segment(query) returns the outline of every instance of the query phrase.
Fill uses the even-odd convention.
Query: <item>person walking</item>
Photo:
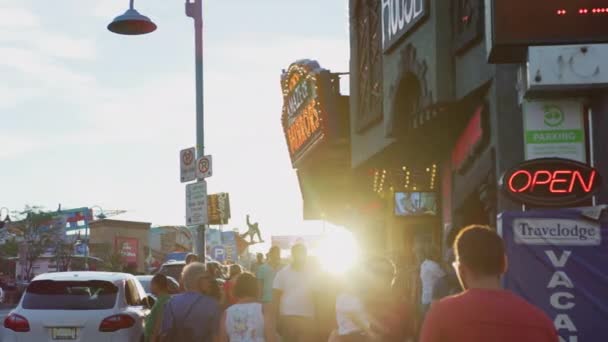
[[[393,288],[396,274],[396,269],[394,263],[389,259],[382,257],[372,257],[364,262],[364,267],[366,271],[363,281],[365,287],[364,300],[365,309],[369,318],[370,322],[371,337],[378,341],[387,342],[399,342],[406,341],[406,339],[412,337],[414,321],[410,306],[407,302],[400,298],[397,291]]]
[[[444,267],[445,271],[445,275],[437,280],[433,288],[432,295],[432,299],[433,303],[445,297],[457,294],[462,290],[456,272],[453,267],[450,267],[455,260],[453,253],[453,249],[449,248],[446,253],[447,253],[447,259]]]
[[[424,248],[424,260],[421,264],[420,269],[420,279],[422,288],[420,313],[422,321],[433,299],[433,290],[438,280],[445,276],[445,273],[436,259],[438,257],[437,248],[431,247],[430,243],[427,243]]]
[[[251,273],[242,273],[236,277],[234,292],[237,302],[226,310],[223,315],[220,326],[219,342],[276,342],[276,334],[272,329],[270,315],[268,311],[265,313],[261,303],[257,302],[258,288],[257,280]]]
[[[197,255],[193,253],[188,253],[185,259],[185,264],[187,265],[193,262],[198,262],[199,260]]]
[[[233,293],[233,289],[235,285],[237,277],[242,274],[242,270],[241,266],[237,264],[234,264],[230,266],[229,275],[230,273],[229,279],[225,282],[223,287],[224,295],[224,307],[228,307],[236,303],[237,299]]]
[[[488,226],[474,225],[463,229],[456,238],[454,246],[456,260],[453,264],[464,291],[463,293],[440,300],[431,307],[424,322],[420,342],[479,342],[483,341],[504,342],[512,341],[525,342],[558,342],[558,336],[553,323],[546,314],[510,291],[502,289],[500,279],[507,269],[507,258],[502,238]]]
[[[277,273],[281,268],[281,252],[279,246],[272,246],[267,255],[267,262],[260,266],[256,274],[259,284],[259,299],[264,306],[266,310],[270,310],[270,305],[272,301],[273,285],[274,280]]]
[[[209,294],[213,292],[213,282],[214,278],[207,270],[204,264],[197,262],[193,262],[185,267],[181,278],[186,292],[174,296],[167,303],[164,311],[161,332],[161,342],[169,342],[212,341],[218,336],[221,311],[218,301],[210,296]]]
[[[361,270],[353,270],[346,278],[342,289],[339,293],[335,302],[335,306],[337,329],[330,337],[330,341],[334,342],[361,342],[370,341],[376,337],[372,331],[370,318],[365,305],[364,297],[367,289],[365,279],[361,273]]]
[[[257,271],[258,273],[260,267],[264,264],[264,255],[261,253],[257,253],[255,262],[251,263],[250,269],[252,274],[257,274]]]
[[[305,246],[301,244],[297,244],[292,247],[292,260],[291,264],[285,267],[278,272],[273,283],[273,293],[272,297],[273,305],[273,326],[276,327],[277,331],[286,342],[316,342],[317,338],[316,334],[317,330],[315,319],[315,312],[313,292],[315,287],[315,281],[313,273],[307,263],[307,250]],[[278,323],[276,320],[278,316]]]
[[[170,298],[168,286],[168,280],[166,276],[162,274],[157,274],[151,279],[150,287],[152,294],[157,298],[149,314],[146,318],[144,336],[146,342],[160,342],[160,331],[165,305],[169,300]]]

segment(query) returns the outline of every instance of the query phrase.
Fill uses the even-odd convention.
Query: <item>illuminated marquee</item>
[[[554,158],[545,158],[527,161],[506,172],[502,180],[504,190],[515,199],[526,204],[542,206],[565,206],[578,203],[591,197],[600,187],[601,178],[597,170],[581,163],[570,160]]]
[[[323,120],[325,116],[321,92],[327,79],[328,71],[321,68],[317,62],[308,60],[302,60],[294,63],[283,73],[281,83],[284,99],[282,120],[290,155],[293,163],[300,159],[309,148],[324,138]]]

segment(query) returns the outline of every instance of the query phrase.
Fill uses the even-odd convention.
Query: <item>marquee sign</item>
[[[597,170],[584,164],[571,160],[555,158],[543,158],[526,161],[506,172],[501,180],[504,190],[514,199],[525,204],[541,206],[567,206],[579,203],[589,198],[600,188],[601,178]]]
[[[294,164],[315,144],[324,139],[325,133],[324,120],[327,115],[326,111],[327,105],[322,93],[331,87],[329,71],[322,69],[316,61],[306,60],[301,60],[294,63],[282,74],[281,83],[284,101],[282,115],[282,122],[292,162]]]

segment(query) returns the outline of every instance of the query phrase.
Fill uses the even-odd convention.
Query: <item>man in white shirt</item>
[[[273,294],[272,298],[274,311],[273,317],[278,317],[277,331],[283,337],[284,341],[295,342],[311,342],[316,341],[316,334],[317,328],[315,322],[315,310],[313,293],[314,289],[314,275],[312,270],[307,263],[307,251],[305,246],[301,244],[297,244],[292,247],[292,263],[278,272],[274,280],[273,287]]]

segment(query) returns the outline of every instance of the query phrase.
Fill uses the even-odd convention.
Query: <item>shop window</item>
[[[353,21],[353,25],[355,29],[357,52],[356,50],[358,82],[358,107],[356,121],[358,132],[362,131],[381,119],[383,115],[382,110],[383,93],[382,78],[382,57],[381,34],[381,11],[381,0],[358,0],[353,2],[355,3],[355,16]]]
[[[481,40],[483,36],[484,26],[484,22],[483,1],[479,0],[453,0],[452,4],[454,39],[454,46],[456,54],[462,53],[468,48]]]

